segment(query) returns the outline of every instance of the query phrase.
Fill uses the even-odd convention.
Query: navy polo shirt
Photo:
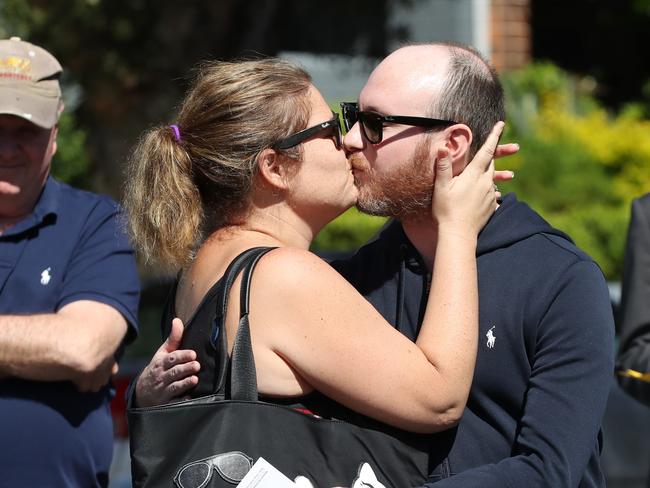
[[[137,332],[137,309],[139,297],[139,283],[133,253],[121,223],[118,205],[107,197],[75,189],[49,177],[32,214],[0,235],[0,315],[51,313],[74,301],[93,300],[110,305],[121,313],[129,324],[127,340],[132,340]],[[0,456],[0,486],[59,487],[106,487],[112,454],[113,431],[109,407],[111,392],[108,386],[96,393],[80,393],[71,382],[37,382],[13,379],[0,380],[0,436],[4,447]],[[92,317],[88,317],[88,327],[92,327]]]

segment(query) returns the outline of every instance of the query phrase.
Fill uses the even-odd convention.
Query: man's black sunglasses
[[[341,149],[341,128],[338,114],[332,112],[333,118],[312,127],[305,129],[286,138],[276,143],[272,147],[273,149],[282,150],[291,148],[301,143],[307,139],[323,132],[331,132],[331,134],[334,138],[336,149]]]
[[[405,125],[431,128],[434,127],[442,127],[456,124],[456,122],[432,118],[409,116],[381,115],[370,111],[359,111],[358,103],[354,102],[342,102],[341,106],[344,124],[346,131],[348,131],[353,127],[355,123],[360,122],[361,131],[366,139],[373,144],[379,144],[383,138],[383,126],[387,123],[392,123]]]

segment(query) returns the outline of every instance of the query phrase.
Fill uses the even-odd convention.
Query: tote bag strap
[[[237,276],[242,270],[250,258],[261,251],[268,248],[263,247],[255,247],[247,250],[238,255],[229,265],[224,274],[224,291],[217,304],[215,316],[211,332],[211,342],[214,349],[217,349],[216,339],[220,334],[225,334],[225,330],[218,330],[223,328],[223,321],[225,318],[227,310],[228,298],[231,287]]]
[[[210,337],[212,346],[217,358],[217,364],[222,364],[220,378],[215,378],[215,395],[222,391],[226,399],[230,399],[234,390],[237,399],[257,399],[257,386],[254,359],[252,352],[247,316],[248,312],[248,301],[247,298],[239,316],[246,315],[246,324],[242,331],[241,318],[236,335],[232,355],[237,358],[234,360],[226,358],[220,359],[222,354],[227,354],[225,348],[227,344],[225,326],[225,319],[227,312],[228,299],[232,285],[241,271],[255,259],[255,265],[260,256],[275,248],[267,247],[256,247],[245,251],[238,255],[230,264],[224,274],[224,288],[217,304]],[[242,289],[241,296],[248,296],[249,292],[252,267],[246,277],[242,277]],[[225,379],[221,374],[228,374],[224,392],[221,378]],[[217,344],[217,338],[222,343]]]
[[[256,247],[244,251],[231,261],[222,278],[224,281],[223,290],[216,303],[214,316],[212,322],[210,336],[210,341],[215,357],[216,364],[219,365],[215,370],[215,376],[213,385],[213,394],[228,396],[229,388],[229,370],[230,358],[228,357],[226,332],[224,322],[227,312],[228,297],[233,283],[248,261],[258,253],[268,248],[265,247]]]
[[[235,400],[258,401],[258,395],[255,365],[251,342],[249,320],[249,310],[250,288],[253,270],[263,255],[276,248],[257,248],[247,262],[242,279],[240,293],[240,318],[234,342],[230,367],[230,399]]]

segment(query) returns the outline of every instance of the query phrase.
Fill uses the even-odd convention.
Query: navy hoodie
[[[477,251],[480,307],[478,356],[469,401],[459,425],[454,429],[432,436],[432,455],[435,468],[427,485],[437,481],[436,487],[605,487],[600,465],[601,436],[600,426],[612,380],[614,357],[614,326],[607,285],[601,271],[592,259],[577,248],[567,236],[550,225],[513,194],[508,194],[479,236]],[[350,258],[332,263],[390,322],[411,339],[416,338],[426,305],[427,272],[418,253],[408,240],[399,222],[392,222]]]

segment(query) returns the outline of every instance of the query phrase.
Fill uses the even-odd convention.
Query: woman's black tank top
[[[197,360],[201,366],[198,376],[199,380],[197,385],[187,393],[190,397],[197,398],[213,394],[218,386],[219,380],[226,372],[227,365],[221,358],[228,356],[222,353],[218,348],[223,347],[218,335],[222,333],[220,328],[215,326],[215,321],[222,322],[217,310],[225,292],[225,280],[222,276],[206,293],[190,320],[186,322],[180,349],[193,349],[197,354]],[[279,398],[260,395],[260,400],[270,403],[289,406],[303,412],[326,418],[344,420],[358,425],[377,428],[381,426],[381,430],[386,430],[387,426],[353,411],[316,391],[303,396]],[[174,305],[178,281],[173,286],[164,309],[161,326],[164,338],[169,335],[172,319],[176,317]]]

